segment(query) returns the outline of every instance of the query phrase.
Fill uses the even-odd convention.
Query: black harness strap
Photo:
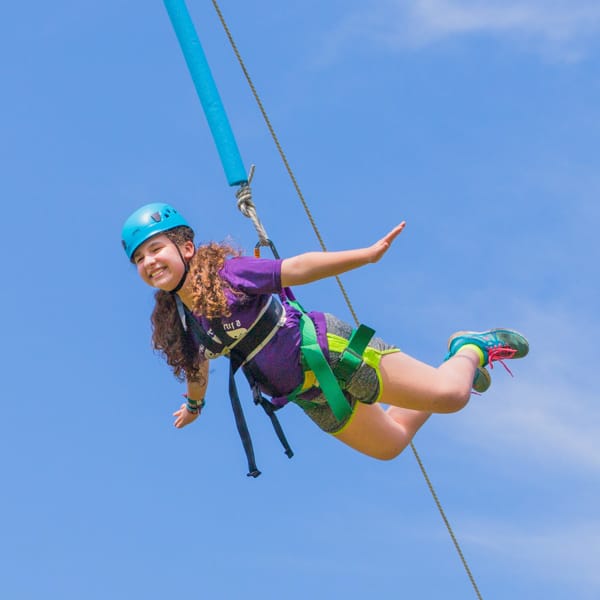
[[[200,325],[191,313],[176,294],[173,294],[178,310],[182,325],[187,333],[191,335],[194,341],[198,346],[202,345],[211,352],[218,355],[222,350],[222,346],[207,333]]]
[[[230,363],[229,376],[229,394],[237,429],[243,445],[248,464],[248,476],[256,478],[261,474],[256,465],[253,445],[239,396],[235,380],[235,373],[241,367],[251,387],[255,404],[260,404],[270,419],[278,438],[282,444],[286,455],[290,458],[294,455],[275,413],[277,408],[263,396],[260,387],[261,374],[253,365],[252,358],[262,347],[276,329],[283,315],[284,307],[272,298],[268,307],[242,339],[238,340],[227,333],[221,319],[215,319],[210,322],[212,330],[222,343],[218,342],[208,334],[187,308],[182,304],[185,316],[186,330],[190,332],[197,343],[199,342],[214,354],[222,354],[229,346],[233,346],[229,352]]]
[[[235,343],[236,339],[230,336],[225,329],[220,319],[214,319],[210,321],[211,328],[215,334],[219,339],[221,343],[221,349],[220,353],[224,353],[224,350]]]
[[[251,387],[253,395],[254,403],[261,406],[271,421],[273,427],[280,442],[284,448],[285,454],[291,459],[294,454],[289,444],[278,419],[275,413],[280,407],[276,406],[266,398],[264,396],[261,391],[259,380],[262,374],[255,368],[251,360],[250,362],[243,366],[243,371]]]
[[[239,397],[235,380],[235,370],[233,362],[230,362],[229,381],[229,394],[236,424],[245,452],[248,464],[248,471],[247,476],[255,478],[261,474],[256,465],[252,441],[247,425]]]
[[[252,325],[247,333],[241,339],[230,336],[225,328],[221,319],[215,319],[210,321],[211,328],[224,345],[232,360],[239,362],[238,368],[251,360],[266,343],[276,333],[278,326],[284,315],[284,307],[272,296],[262,313]]]

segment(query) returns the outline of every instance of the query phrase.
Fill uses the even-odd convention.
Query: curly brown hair
[[[174,295],[169,292],[158,290],[155,295],[155,306],[151,316],[153,348],[166,359],[167,364],[171,367],[175,376],[181,381],[185,378],[198,381],[199,376],[198,369],[202,359],[193,341],[183,328],[179,315]],[[195,253],[190,261],[188,278],[191,282],[194,301],[193,311],[195,315],[213,318],[230,315],[225,292],[226,287],[237,295],[244,296],[244,294],[232,289],[218,274],[227,258],[241,255],[241,251],[226,243],[210,242],[197,248]],[[168,238],[177,245],[194,240],[194,231],[188,227],[177,227],[164,233]]]

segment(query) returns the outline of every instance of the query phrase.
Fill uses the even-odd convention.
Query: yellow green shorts
[[[386,343],[379,338],[373,337],[363,355],[363,361],[342,389],[352,408],[352,414],[342,421],[338,421],[332,412],[323,393],[314,395],[316,381],[311,370],[305,373],[304,389],[311,392],[306,396],[313,405],[302,409],[320,428],[329,433],[338,433],[351,421],[357,401],[371,405],[380,399],[382,388],[381,376],[379,366],[382,356],[399,351],[399,349]],[[338,362],[341,351],[347,346],[353,327],[332,315],[325,313],[329,350],[329,363],[333,369]],[[299,398],[303,398],[302,393]]]

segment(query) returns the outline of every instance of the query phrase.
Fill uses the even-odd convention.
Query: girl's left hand
[[[374,263],[380,260],[382,256],[386,253],[395,239],[403,230],[407,222],[403,221],[393,229],[385,236],[370,247],[371,257],[371,262]]]
[[[173,415],[176,418],[173,425],[177,428],[182,428],[196,420],[200,413],[191,413],[187,410],[185,402],[180,406],[180,409],[174,412]]]

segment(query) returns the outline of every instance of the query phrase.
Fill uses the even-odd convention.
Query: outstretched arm
[[[405,226],[405,222],[403,221],[377,242],[369,247],[351,250],[335,252],[311,252],[284,259],[281,268],[281,279],[282,287],[304,284],[328,277],[334,276],[379,260],[389,248],[397,236],[401,233]]]
[[[192,400],[199,403],[204,399],[208,383],[208,360],[204,360],[201,364],[196,377],[187,379],[187,389],[186,396]],[[193,422],[199,416],[201,409],[195,413],[190,412],[186,407],[186,403],[183,403],[178,410],[172,414],[176,418],[173,425],[177,428],[181,428]]]

